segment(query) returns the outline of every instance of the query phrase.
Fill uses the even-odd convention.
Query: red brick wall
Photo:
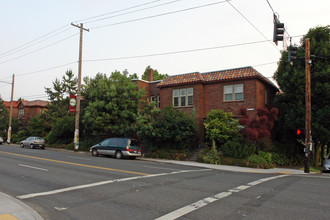
[[[214,109],[222,109],[226,112],[232,112],[234,117],[240,117],[239,112],[240,107],[246,107],[251,118],[256,117],[257,109],[261,107],[265,107],[265,89],[267,89],[264,84],[260,81],[256,79],[251,79],[249,80],[236,81],[220,82],[222,83],[195,84],[172,87],[167,87],[161,88],[160,92],[162,101],[161,102],[161,108],[162,108],[168,105],[172,105],[172,93],[173,89],[189,88],[193,88],[193,107],[176,107],[175,109],[184,111],[185,112],[191,114],[193,109],[195,110],[195,114],[196,120],[199,126],[201,141],[205,133],[204,124],[203,124],[209,112]],[[234,84],[243,84],[243,101],[224,101],[224,85],[231,85]],[[268,88],[269,106],[271,105],[276,91]]]

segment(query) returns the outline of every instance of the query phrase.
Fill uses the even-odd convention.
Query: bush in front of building
[[[225,144],[221,146],[221,150],[224,155],[224,156],[236,158],[241,159],[245,159],[251,155],[255,152],[255,144],[248,142],[250,141],[245,140],[240,136],[237,137],[225,143]]]

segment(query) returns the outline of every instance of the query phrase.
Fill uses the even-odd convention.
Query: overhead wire
[[[110,24],[93,27],[89,28],[92,29],[97,29],[111,26],[123,24],[139,21],[144,20],[150,19],[152,18],[164,16],[172,14],[179,13],[183,12],[197,9],[205,7],[207,7],[223,3],[227,2],[229,0],[224,0],[220,1],[212,3],[202,5],[189,8],[179,10],[165,13],[154,15],[143,17],[141,18],[133,19],[125,21],[113,23]]]
[[[6,53],[3,53],[3,55],[0,55],[0,59],[2,59],[6,57],[19,52],[26,49],[38,44],[45,41],[50,39],[69,30],[73,27],[70,27],[66,29],[49,37],[42,40],[38,41],[37,42],[28,44],[24,46],[23,45],[19,47],[18,46],[15,50],[11,50],[11,52],[7,51]]]
[[[155,3],[160,1],[162,0],[155,0],[153,1],[137,5],[122,9],[106,13],[100,15],[94,16],[87,18],[75,21],[75,23],[79,23],[80,22],[89,20],[104,16],[111,14],[113,14],[124,11],[132,9],[143,6]]]
[[[123,15],[131,14],[134,13],[150,9],[166,5],[172,4],[183,0],[173,0],[175,1],[168,2],[153,6],[148,7],[127,12],[116,15],[111,16],[102,18],[95,20],[87,22],[84,23],[86,24],[91,23],[99,21],[108,19],[122,16]]]
[[[267,41],[268,39],[254,24],[241,12],[232,4],[231,4],[229,0],[226,0],[227,3],[242,16],[255,30],[257,30]],[[281,53],[281,52],[274,44],[269,41],[272,46]]]
[[[10,61],[15,60],[22,57],[32,54],[41,50],[45,49],[49,47],[57,44],[66,40],[75,36],[79,34],[80,33],[76,33],[74,34],[69,36],[54,43],[50,44],[46,46],[30,52],[16,57],[0,62],[0,64],[6,63]]]
[[[30,44],[34,43],[34,42],[39,40],[56,32],[66,27],[67,26],[69,25],[67,24],[63,26],[61,26],[61,27],[54,30],[33,40],[32,40],[17,47],[9,50],[0,54],[1,58],[4,54],[5,55],[19,49],[23,47],[25,47]],[[55,34],[54,36],[56,36]]]
[[[185,53],[202,51],[211,50],[217,49],[234,47],[247,45],[256,44],[267,42],[269,42],[269,40],[260,40],[262,41],[257,41],[241,43],[237,44],[225,45],[212,47],[202,48],[193,49],[177,51],[168,52],[149,54],[143,55],[129,56],[123,57],[109,58],[95,59],[87,60],[83,60],[83,62],[88,62],[107,61],[117,60],[130,59],[141,58],[157,56],[169,55],[176,54]]]

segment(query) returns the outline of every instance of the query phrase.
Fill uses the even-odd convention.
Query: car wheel
[[[44,148],[46,147],[41,147],[42,150],[46,149]]]
[[[128,158],[132,160],[136,159],[136,156],[131,156]]]
[[[21,148],[24,148],[24,144],[22,142],[20,145]]]
[[[31,149],[34,149],[34,147],[32,143],[30,146]]]
[[[97,150],[95,149],[93,149],[92,152],[92,156],[97,157],[99,155]]]
[[[115,156],[117,159],[121,159],[123,155],[121,151],[116,151]]]

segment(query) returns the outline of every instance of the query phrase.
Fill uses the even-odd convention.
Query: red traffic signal
[[[301,134],[301,130],[299,128],[297,131],[297,135],[300,135]]]

